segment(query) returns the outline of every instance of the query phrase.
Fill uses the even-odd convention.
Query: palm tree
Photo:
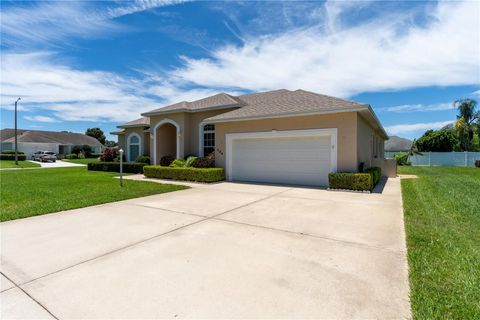
[[[463,144],[464,151],[469,151],[471,142],[474,136],[475,126],[480,127],[480,110],[476,110],[477,104],[476,100],[470,99],[462,99],[454,102],[454,107],[458,109],[459,113],[457,116],[457,120],[455,124],[455,129],[459,137]],[[480,132],[478,132],[479,136],[480,138]]]

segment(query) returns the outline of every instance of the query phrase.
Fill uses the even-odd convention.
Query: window
[[[128,146],[129,144],[129,151],[128,149],[129,155],[129,159],[127,159],[131,162],[136,160],[140,154],[140,140],[138,136],[137,135],[133,135],[129,137],[129,141]]]
[[[208,124],[203,127],[203,155],[206,156],[215,151],[215,126],[212,124]]]

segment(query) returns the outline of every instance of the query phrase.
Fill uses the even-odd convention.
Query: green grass
[[[80,164],[84,164],[87,165],[88,163],[99,162],[96,158],[89,158],[85,159],[65,159],[62,161],[68,162]]]
[[[0,168],[23,168],[38,167],[42,166],[40,164],[28,161],[18,161],[18,166],[16,165],[14,160],[0,160]]]
[[[408,249],[409,273],[413,316],[417,319],[480,319],[480,169],[459,167],[399,167],[399,174],[418,174],[418,179],[402,180],[402,188]]]
[[[140,181],[124,180],[124,188],[119,187],[119,180],[114,178],[118,173],[88,171],[85,167],[74,167],[72,168],[57,168],[30,170],[0,171],[0,203],[1,221],[10,220],[88,206],[127,199],[185,189],[184,186],[171,185]]]

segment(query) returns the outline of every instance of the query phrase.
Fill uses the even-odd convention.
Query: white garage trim
[[[330,160],[330,172],[337,172],[337,128],[329,128],[327,129],[292,130],[281,131],[259,132],[237,133],[228,133],[225,135],[226,147],[226,179],[230,181],[234,180],[232,166],[233,144],[233,141],[237,139],[253,139],[276,138],[306,137],[325,136],[330,136],[331,145]]]
[[[157,164],[157,129],[164,124],[171,124],[175,126],[176,128],[176,159],[180,159],[180,140],[181,132],[180,125],[176,122],[173,120],[167,118],[160,121],[160,122],[156,124],[153,130],[154,136],[154,164]]]

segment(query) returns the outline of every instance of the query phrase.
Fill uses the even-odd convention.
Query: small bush
[[[329,187],[333,189],[342,189],[362,191],[368,191],[372,190],[374,186],[373,181],[373,175],[370,173],[329,173]]]
[[[379,167],[372,167],[365,170],[364,171],[365,173],[369,173],[372,175],[373,181],[373,186],[374,186],[380,181],[381,175],[381,168]]]
[[[394,155],[394,159],[398,160],[397,161],[397,165],[404,166],[408,166],[412,164],[408,161],[408,154],[406,153],[399,153]]]
[[[65,155],[60,154],[56,154],[57,161],[58,160],[63,160],[65,157]]]
[[[78,145],[73,145],[75,146],[72,146],[71,152],[74,154],[78,155],[83,150],[82,146]]]
[[[138,157],[135,162],[140,163],[150,164],[150,157],[148,156],[142,155]]]
[[[205,157],[200,157],[195,159],[192,164],[192,167],[199,168],[213,168],[215,165],[215,157],[213,151],[212,153]]]
[[[118,162],[97,162],[93,163],[89,163],[87,164],[88,168],[88,170],[93,171],[121,172],[120,171],[120,163]],[[143,167],[147,165],[144,163],[123,163],[123,172],[126,173],[143,173]]]
[[[203,168],[181,167],[174,167],[152,166],[144,166],[144,174],[146,177],[153,178],[167,179],[188,181],[205,182],[215,182],[224,180],[224,168]]]
[[[15,154],[2,154],[4,153],[0,154],[0,160],[15,160]],[[18,161],[24,161],[26,160],[26,156],[23,154],[18,154],[17,157]]]
[[[116,153],[115,149],[111,148],[105,148],[101,156],[100,155],[100,160],[103,162],[113,162],[116,157]]]
[[[84,153],[82,152],[81,151],[78,155],[78,159],[85,159],[86,157]]]
[[[191,167],[193,163],[193,162],[198,158],[194,156],[190,156],[187,158],[186,159],[184,166],[187,167]]]
[[[168,166],[173,167],[184,167],[186,161],[182,159],[177,159],[175,160]]]
[[[2,149],[1,154],[15,154],[15,150],[3,150]],[[17,154],[22,155],[24,154],[24,152],[18,151]]]
[[[64,158],[69,159],[78,159],[78,155],[76,154],[68,154],[64,156],[66,157]]]
[[[475,162],[475,166],[479,168],[480,168],[480,160],[476,160]]]
[[[163,156],[160,160],[160,165],[163,166],[170,166],[170,164],[176,159],[173,156],[169,155],[165,156]]]

